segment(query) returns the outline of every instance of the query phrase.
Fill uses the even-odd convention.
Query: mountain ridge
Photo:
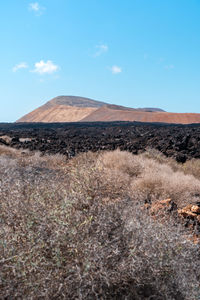
[[[83,97],[77,96],[58,96],[50,100],[42,106],[48,106],[63,105],[81,107],[100,107],[104,105],[107,105],[107,103],[105,102],[94,100],[90,98]]]

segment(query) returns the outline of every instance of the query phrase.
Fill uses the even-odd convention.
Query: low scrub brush
[[[191,175],[186,175],[182,172],[176,172],[168,165],[143,156],[136,156],[117,150],[113,152],[88,153],[82,154],[67,162],[63,157],[43,156],[27,157],[23,156],[24,163],[19,157],[0,156],[0,298],[5,299],[140,299],[199,299],[200,262],[199,253],[199,245],[191,242],[189,232],[172,216],[168,216],[161,221],[151,217],[144,207],[146,201],[153,202],[168,196],[172,197],[179,207],[196,200],[200,191],[200,182]]]

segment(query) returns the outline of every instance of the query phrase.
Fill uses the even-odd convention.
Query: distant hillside
[[[170,113],[166,112],[159,108],[134,108],[126,107],[114,104],[108,104],[108,103],[87,98],[74,96],[59,96],[49,101],[40,107],[27,114],[18,120],[16,122],[45,122],[49,123],[58,122],[74,122],[85,121],[89,122],[104,121],[129,121],[152,122],[175,123],[189,124],[190,123],[200,123],[200,114],[182,113]]]
[[[184,113],[169,113],[162,111],[153,111],[151,112],[139,110],[132,111],[128,110],[114,110],[109,108],[109,106],[104,106],[94,111],[89,115],[85,117],[82,121],[90,122],[101,121],[119,121],[117,120],[126,121],[133,121],[146,122],[173,123],[188,124],[193,123],[200,123],[200,114]]]

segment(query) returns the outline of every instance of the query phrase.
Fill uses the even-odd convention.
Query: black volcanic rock
[[[11,137],[11,142],[7,144],[12,147],[26,149],[37,151],[38,150],[43,153],[52,154],[59,153],[64,154],[68,158],[72,157],[81,152],[105,150],[113,150],[118,148],[136,154],[143,152],[150,147],[161,151],[164,155],[175,158],[178,162],[183,163],[189,159],[196,158],[200,158],[200,125],[171,125],[130,122],[98,122],[96,123],[31,123],[0,124],[0,144],[5,145],[5,141],[3,140],[3,136],[7,136]],[[29,138],[29,141],[20,141],[21,138]]]

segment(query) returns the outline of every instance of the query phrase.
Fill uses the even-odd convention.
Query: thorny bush
[[[167,197],[172,197],[179,207],[197,200],[200,189],[200,181],[191,175],[186,175],[177,167],[176,171],[168,164],[144,155],[134,156],[129,153],[119,151],[82,154],[67,162],[63,156],[42,156],[30,153],[21,154],[17,152],[10,155],[8,150],[1,152],[0,163],[0,299],[139,299],[199,299],[200,260],[199,255],[199,246],[192,243],[189,238],[189,232],[172,216],[167,215],[161,222],[151,217],[143,207],[147,199],[152,202]]]

